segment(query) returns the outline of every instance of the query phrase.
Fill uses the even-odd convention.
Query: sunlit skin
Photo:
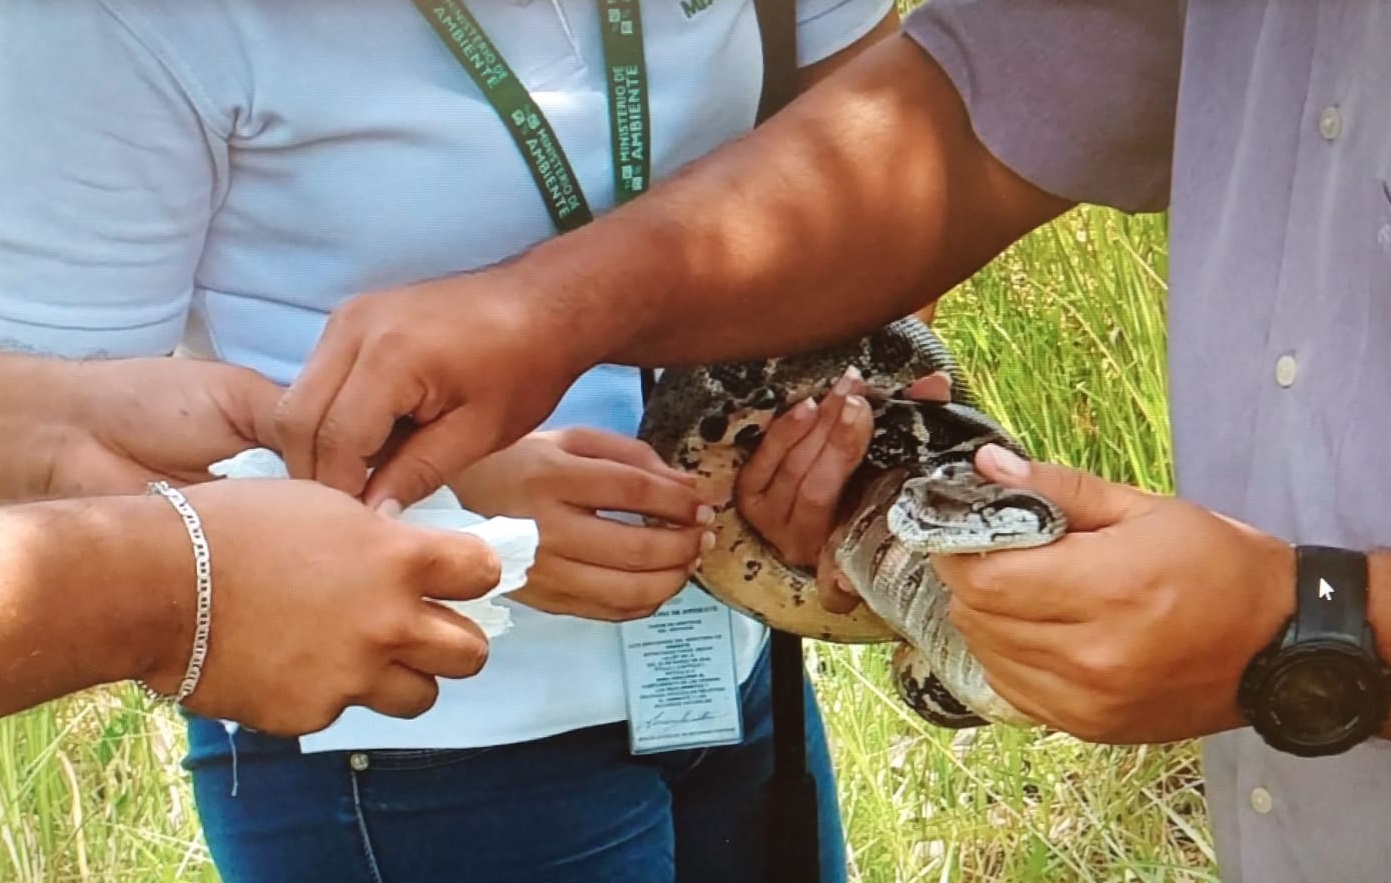
[[[978,142],[958,93],[940,68],[905,36],[886,39],[822,80],[764,126],[578,232],[543,243],[518,259],[486,272],[358,298],[336,314],[302,377],[279,404],[277,423],[296,475],[315,477],[371,500],[417,500],[460,469],[534,428],[583,369],[603,361],[656,366],[773,355],[858,335],[930,304],[1026,233],[1072,206],[1015,175]],[[1164,741],[1237,727],[1236,680],[1254,651],[1273,639],[1292,606],[1292,556],[1287,544],[1183,501],[1155,497],[1053,466],[1036,466],[1010,481],[1048,490],[1074,521],[1075,533],[1042,549],[941,562],[955,593],[953,615],[999,692],[1054,726],[1103,742]],[[1370,610],[1383,644],[1391,631],[1382,558],[1374,555]],[[365,465],[403,416],[414,429],[368,484]],[[762,486],[765,499],[807,497],[823,508],[837,491],[798,485],[796,491]],[[842,473],[856,453],[832,447]],[[801,528],[820,533],[826,519],[804,517]],[[1007,479],[999,463],[980,462],[987,475]],[[802,549],[821,546],[820,537],[788,542]],[[805,469],[829,479],[813,458]],[[823,420],[845,408],[823,408]],[[1162,550],[1185,546],[1181,558]]]
[[[975,464],[984,476],[1003,485],[1034,490],[1054,500],[1067,516],[1071,532],[1050,546],[980,555],[935,556],[934,568],[952,590],[951,618],[985,668],[990,685],[1017,708],[1044,724],[1091,741],[1114,743],[1157,743],[1196,737],[1246,725],[1236,705],[1237,684],[1251,657],[1278,635],[1294,608],[1294,553],[1288,543],[1180,499],[1147,493],[1055,464],[1025,463],[993,445],[978,453]],[[862,456],[872,428],[867,409],[847,426],[825,411],[817,422],[781,417],[746,467],[741,512],[777,546],[808,565],[814,548],[820,594],[827,609],[844,613],[859,603],[849,582],[839,577],[826,542],[846,481]],[[1380,654],[1391,659],[1391,573],[1384,553],[1370,555],[1369,617],[1377,628]],[[946,399],[950,384],[940,373],[919,381],[911,390],[917,398]],[[779,499],[776,510],[762,502]]]
[[[164,358],[81,362],[0,355],[0,456],[5,464],[0,534],[0,714],[8,714],[98,684],[139,677],[164,694],[179,688],[193,647],[196,595],[193,552],[185,524],[167,500],[143,494],[147,481],[166,478],[178,486],[210,479],[205,466],[246,448],[273,443],[269,417],[281,390],[254,372],[222,364]],[[369,510],[350,496],[315,483],[238,481],[184,487],[207,536],[216,606],[214,632],[201,681],[186,705],[200,714],[240,721],[265,732],[295,736],[323,728],[352,703],[401,717],[420,714],[436,701],[438,676],[468,677],[487,659],[488,643],[478,626],[427,598],[467,600],[491,589],[498,581],[498,558],[482,541],[470,536],[413,528]]]
[[[392,497],[408,504],[426,495],[464,467],[536,427],[575,378],[593,364],[608,362],[659,366],[786,352],[866,330],[918,309],[975,271],[1015,239],[1071,206],[1011,173],[977,142],[959,97],[942,71],[905,37],[890,35],[851,58],[834,57],[807,76],[813,87],[762,126],[596,221],[490,270],[357,297],[332,315],[320,344],[278,408],[278,428],[293,475],[313,477],[377,503]],[[366,464],[406,416],[418,425],[367,483]]]

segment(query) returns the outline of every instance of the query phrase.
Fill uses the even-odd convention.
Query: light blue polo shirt
[[[554,234],[552,224],[518,151],[478,91],[409,1],[312,3],[279,0],[65,0],[59,3],[5,2],[0,9],[0,347],[86,357],[166,354],[182,342],[192,350],[260,370],[281,384],[293,380],[313,347],[330,311],[351,296],[486,266]],[[513,606],[514,629],[495,643],[487,668],[475,678],[444,683],[437,707],[419,719],[404,722],[355,708],[307,747],[462,747],[509,743],[626,718],[617,626]],[[752,127],[762,81],[760,40],[752,0],[644,0],[654,176],[662,177]],[[596,213],[611,207],[613,195],[607,97],[596,0],[474,0],[473,12],[549,117]],[[546,426],[587,425],[632,434],[642,409],[635,370],[609,366],[590,371],[566,395]],[[800,61],[814,63],[853,43],[890,13],[893,0],[798,0]],[[767,631],[736,615],[736,653],[740,678],[748,677]]]

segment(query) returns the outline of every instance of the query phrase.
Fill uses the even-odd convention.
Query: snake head
[[[1066,517],[1050,500],[1030,491],[1007,488],[984,479],[969,462],[956,461],[941,465],[928,474],[905,479],[887,514],[888,529],[909,549],[924,554],[959,554],[1044,545],[1062,535],[1066,529]]]

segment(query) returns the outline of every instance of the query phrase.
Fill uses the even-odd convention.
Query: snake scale
[[[639,432],[667,464],[696,475],[698,487],[715,508],[716,547],[704,553],[693,580],[712,596],[772,627],[811,638],[840,643],[896,643],[891,664],[893,682],[902,701],[928,722],[951,729],[997,723],[1025,726],[1033,722],[994,692],[947,615],[949,591],[933,571],[931,556],[1039,546],[1056,540],[1067,529],[1064,516],[1047,498],[987,482],[972,466],[975,451],[988,442],[998,443],[1025,457],[1027,453],[996,421],[979,410],[972,389],[941,340],[920,320],[909,316],[851,343],[765,360],[739,361],[664,370],[652,391]],[[867,455],[850,480],[831,539],[836,562],[864,602],[848,614],[829,613],[817,600],[813,573],[787,564],[738,513],[733,498],[735,476],[774,419],[808,396],[823,397],[850,364],[863,373],[875,426]],[[943,403],[911,401],[904,392],[914,379],[942,370],[952,377],[952,401]]]

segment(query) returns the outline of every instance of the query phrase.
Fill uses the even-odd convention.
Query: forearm
[[[194,598],[192,553],[178,515],[159,498],[110,497],[101,499],[43,502],[0,509],[0,715],[12,713],[95,685],[144,676],[169,655],[191,646]]]
[[[33,499],[47,494],[55,456],[68,441],[70,426],[62,414],[63,391],[69,366],[59,360],[30,356],[0,353],[0,465],[0,501]]]
[[[1015,239],[1069,207],[1009,172],[976,141],[961,99],[944,73],[909,39],[895,36],[883,41],[822,82],[749,136],[695,163],[652,192],[586,227],[539,246],[506,269],[568,330],[567,339],[591,348],[577,359],[656,365],[772,354],[851,336],[923,307],[980,268]]]

